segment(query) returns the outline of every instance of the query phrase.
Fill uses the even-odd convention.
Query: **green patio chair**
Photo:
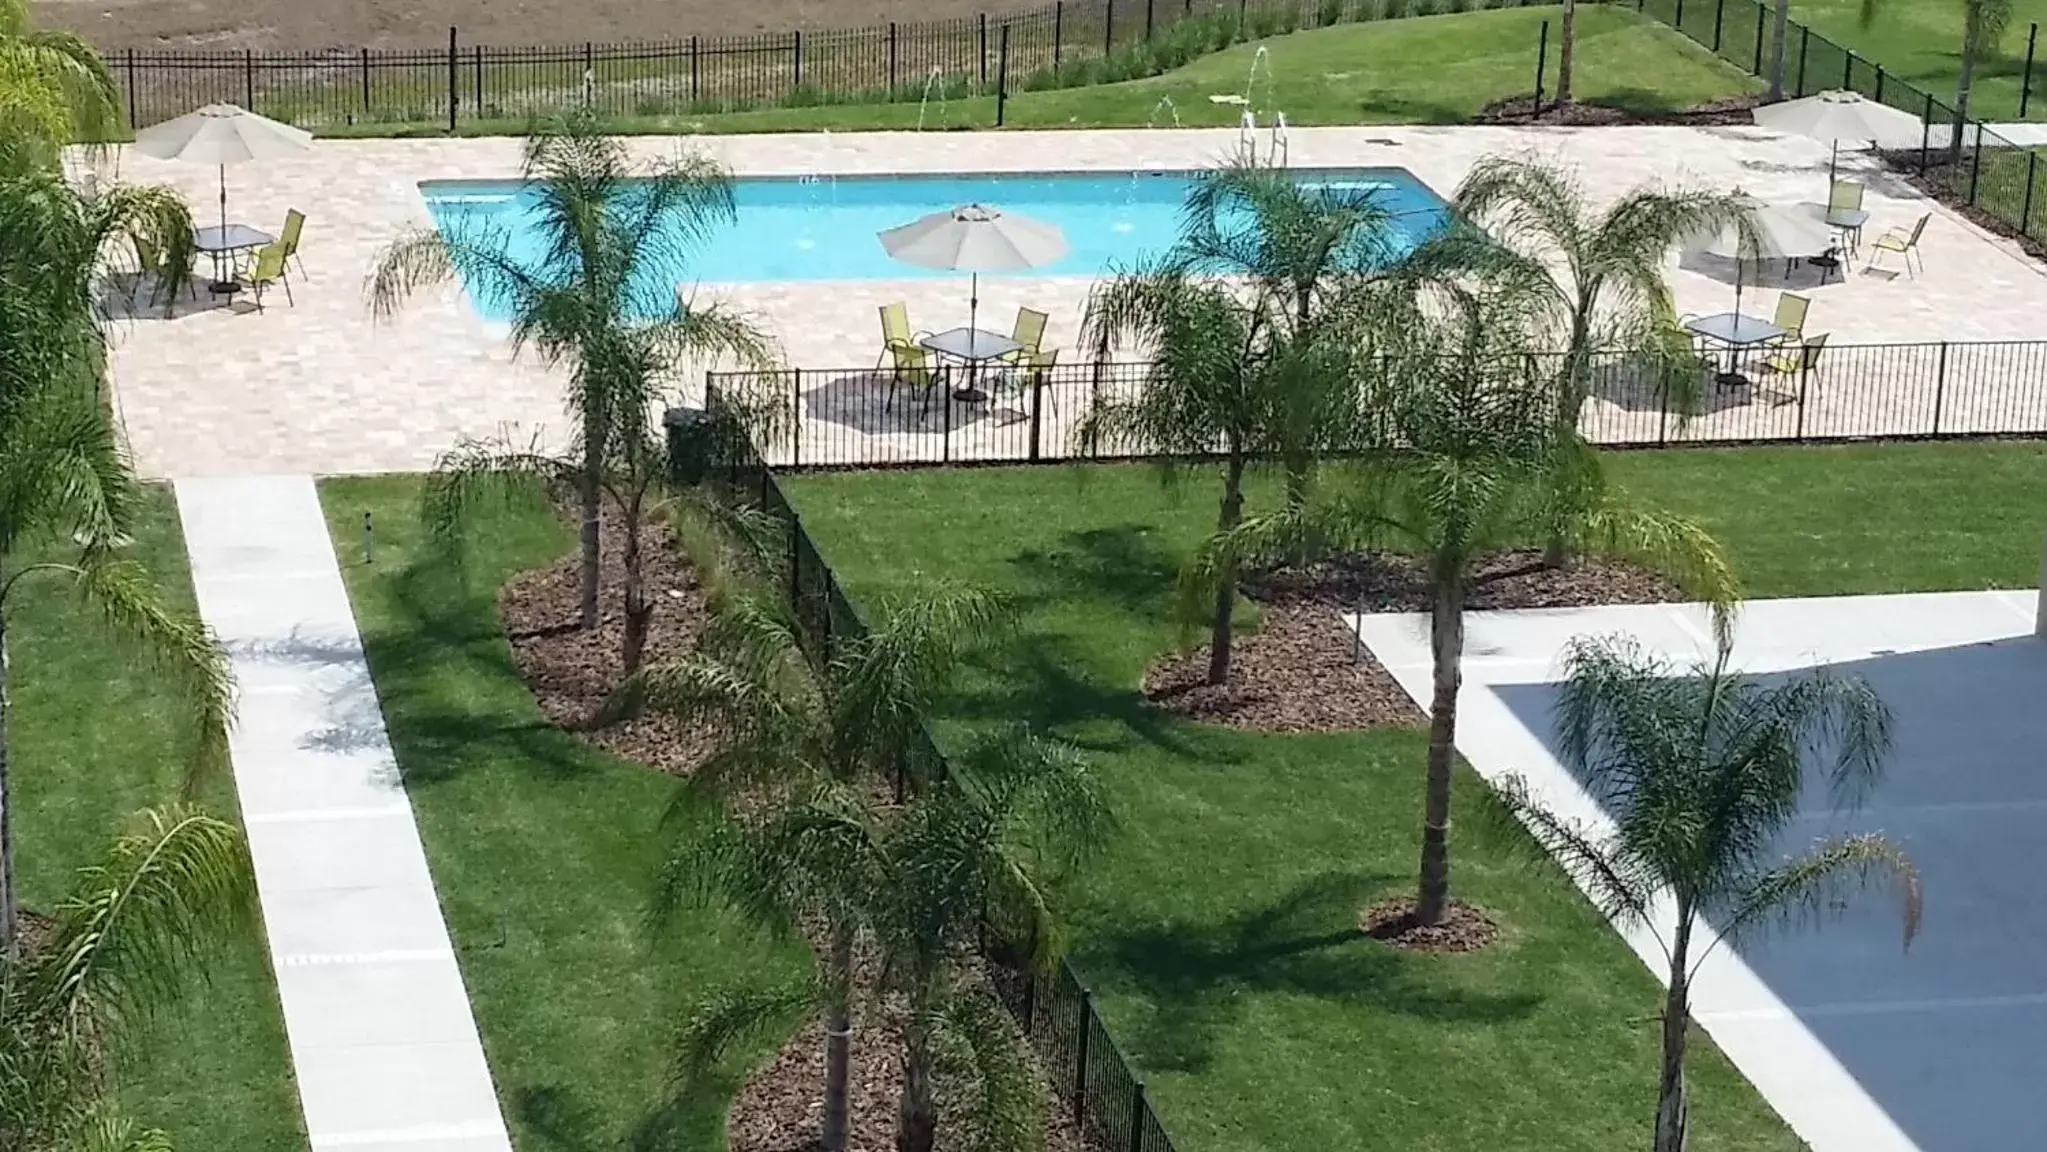
[[[906,305],[899,301],[880,306],[879,311],[884,340],[882,350],[876,361],[877,369],[889,362],[894,351],[900,347],[923,351],[916,343],[918,333],[913,333],[908,319]]]
[[[906,388],[922,392],[922,411],[927,414],[932,399],[938,390],[939,374],[935,368],[931,351],[908,341],[891,342],[885,350],[884,357],[892,361],[884,411],[891,408],[898,388]]]
[[[266,287],[273,284],[281,285],[286,293],[288,304],[295,307],[288,281],[283,273],[288,251],[281,242],[275,242],[256,251],[247,268],[237,273],[237,282],[251,289],[258,312],[264,311],[263,294]]]
[[[306,217],[303,213],[294,208],[288,210],[278,241],[283,247],[287,258],[298,263],[300,274],[305,275],[302,259],[299,256],[299,245]]]
[[[1010,338],[1022,347],[1005,358],[1008,362],[1021,366],[1028,366],[1040,352],[1049,317],[1045,312],[1019,307]]]
[[[1765,359],[1763,366],[1766,370],[1783,375],[1797,375],[1803,378],[1815,372],[1829,337],[1829,333],[1820,333],[1804,339],[1798,346],[1781,349]]]
[[[1786,292],[1780,293],[1771,324],[1785,331],[1785,336],[1772,343],[1779,346],[1792,343],[1802,339],[1802,330],[1810,308],[1810,299],[1800,294]]]
[[[130,309],[134,307],[144,278],[154,279],[148,299],[153,305],[161,295],[168,294],[168,305],[174,306],[176,285],[169,283],[165,277],[162,252],[156,244],[148,238],[137,236],[132,243],[137,265],[136,277],[128,294]],[[189,295],[196,301],[196,288],[188,275],[184,283]]]
[[[1880,236],[1873,246],[1874,252],[1870,259],[1869,267],[1873,268],[1884,252],[1894,252],[1900,255],[1908,272],[1916,278],[1912,263],[1915,257],[1919,259],[1919,270],[1924,271],[1923,256],[1919,254],[1919,243],[1931,214],[1927,213],[1921,216],[1909,233],[1895,229]]]

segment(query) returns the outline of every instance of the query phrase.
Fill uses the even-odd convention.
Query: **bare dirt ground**
[[[75,31],[102,49],[139,48],[242,49],[293,51],[341,47],[404,48],[445,46],[450,25],[458,27],[463,44],[542,45],[753,33],[863,25],[890,20],[921,21],[1035,6],[1028,1],[1004,4],[980,0],[630,0],[30,0],[34,16],[43,26]]]

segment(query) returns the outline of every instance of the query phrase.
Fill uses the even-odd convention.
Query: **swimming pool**
[[[927,214],[976,202],[1059,225],[1071,248],[1066,259],[1020,275],[1044,277],[1094,277],[1146,254],[1164,252],[1177,238],[1182,204],[1195,174],[1187,171],[1071,174],[1039,173],[964,176],[745,178],[734,181],[739,219],[713,236],[693,264],[701,282],[711,284],[908,280],[952,277],[898,263],[884,254],[876,234]],[[445,232],[483,223],[511,237],[515,256],[537,251],[532,198],[513,182],[433,181],[420,186],[438,228]],[[1396,220],[1396,247],[1406,250],[1435,230],[1448,215],[1444,201],[1412,174],[1401,168],[1295,170],[1293,176],[1305,183],[1346,185],[1372,190]]]

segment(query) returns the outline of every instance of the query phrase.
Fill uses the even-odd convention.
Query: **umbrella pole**
[[[219,199],[221,238],[224,242],[227,226],[227,192],[225,184],[225,164],[219,166]]]
[[[970,331],[977,329],[978,291],[978,272],[971,273],[970,286],[970,320],[969,327]]]
[[[1832,141],[1832,150],[1830,155],[1829,178],[1829,202],[1830,208],[1832,201],[1832,191],[1836,176],[1838,157],[1838,137]]]

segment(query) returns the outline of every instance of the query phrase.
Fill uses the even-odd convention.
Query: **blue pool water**
[[[1180,171],[1121,174],[1026,174],[926,177],[747,178],[736,181],[738,220],[716,233],[692,264],[704,284],[900,280],[954,277],[897,263],[884,253],[876,234],[928,214],[968,203],[984,204],[1060,226],[1071,248],[1062,262],[1019,275],[1090,278],[1171,246],[1178,234],[1181,207],[1193,177]],[[537,253],[530,196],[513,183],[435,181],[420,186],[438,227],[445,233],[482,223],[511,237],[515,260],[523,250]],[[1447,218],[1444,201],[1403,168],[1296,171],[1304,183],[1352,185],[1372,190],[1397,220],[1399,248],[1413,247]]]

